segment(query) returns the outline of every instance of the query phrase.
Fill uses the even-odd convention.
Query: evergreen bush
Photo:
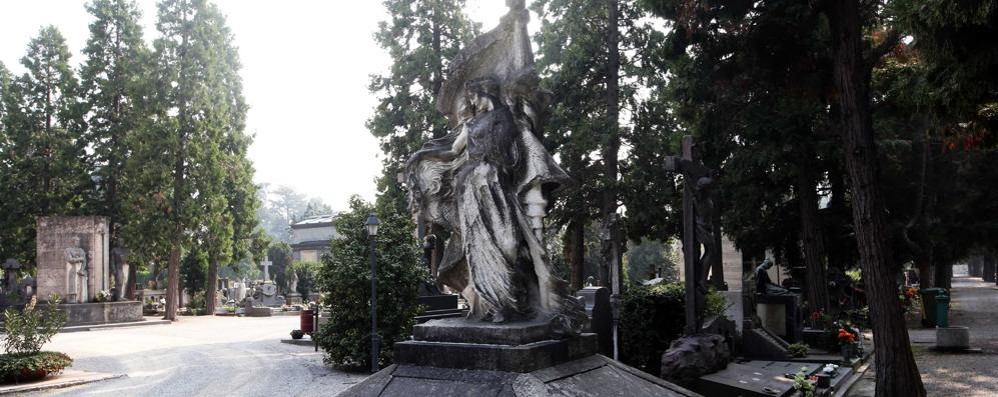
[[[323,301],[330,309],[330,318],[319,330],[316,336],[325,353],[324,362],[328,365],[345,369],[370,368],[371,345],[370,288],[370,246],[364,223],[369,213],[376,212],[381,224],[377,238],[378,311],[377,316],[380,341],[379,365],[390,364],[393,353],[392,344],[409,338],[417,315],[421,310],[417,303],[420,283],[430,276],[420,260],[420,248],[413,234],[414,226],[408,215],[388,208],[375,209],[356,196],[351,199],[349,212],[341,213],[334,222],[339,237],[331,242],[331,252],[323,257],[317,280],[324,297]]]
[[[661,357],[672,341],[682,336],[685,325],[685,287],[681,282],[663,283],[647,286],[635,286],[630,288],[623,294],[620,329],[621,347],[621,360],[628,365],[658,376],[661,365]],[[705,316],[709,317],[723,312],[726,306],[723,295],[711,289],[706,301]]]

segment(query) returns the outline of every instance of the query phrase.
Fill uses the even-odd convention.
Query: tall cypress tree
[[[641,18],[647,15],[632,1],[588,0],[584,1],[540,0],[532,3],[530,8],[541,17],[541,29],[534,37],[539,47],[537,64],[547,89],[554,93],[554,105],[545,129],[545,141],[548,148],[559,155],[562,166],[578,184],[556,204],[552,217],[557,226],[565,226],[564,243],[566,261],[572,269],[571,281],[574,288],[581,288],[585,255],[586,225],[601,216],[605,222],[617,209],[620,203],[619,166],[618,162],[619,148],[629,137],[630,129],[621,127],[621,108],[628,114],[636,113],[638,87],[645,83],[651,69],[643,50],[634,53],[643,55],[629,56],[620,49],[640,49],[654,31]],[[622,254],[622,235],[619,230],[610,230],[609,251],[619,261]],[[610,272],[608,268],[601,270],[601,281],[608,286]]]
[[[375,38],[378,44],[388,52],[392,60],[389,73],[372,76],[369,90],[378,97],[379,103],[374,114],[368,121],[367,126],[371,133],[380,140],[381,149],[385,154],[383,175],[378,179],[379,200],[388,200],[400,210],[406,212],[406,200],[396,181],[397,174],[408,157],[428,139],[447,135],[446,119],[434,107],[435,97],[446,77],[447,65],[465,43],[474,37],[479,27],[470,21],[462,10],[466,4],[465,0],[385,0],[383,3],[392,19],[380,23]]]
[[[32,264],[35,257],[35,216],[72,214],[82,212],[84,194],[92,189],[87,169],[83,161],[85,143],[81,136],[85,126],[82,120],[82,109],[78,98],[79,84],[70,66],[70,54],[62,35],[54,26],[41,28],[39,35],[29,41],[26,55],[20,60],[28,72],[9,83],[4,93],[6,115],[4,121],[6,138],[0,150],[8,167],[3,183],[10,193],[3,204],[4,215],[0,240],[0,254]]]
[[[142,37],[142,29],[139,23],[141,14],[135,2],[123,0],[97,0],[87,5],[87,9],[95,18],[90,27],[90,37],[83,52],[87,59],[81,69],[82,92],[88,111],[87,119],[89,128],[86,138],[92,150],[89,160],[90,166],[95,170],[98,186],[90,211],[108,217],[111,247],[117,247],[122,236],[121,227],[126,221],[123,205],[124,197],[123,191],[127,185],[126,160],[134,150],[130,145],[136,141],[128,138],[145,120],[143,103],[149,90],[148,70],[149,52]],[[128,280],[135,280],[137,266],[130,266]],[[132,299],[134,289],[125,285],[125,291],[119,291]]]
[[[179,264],[185,248],[195,237],[200,242],[212,246],[218,260],[225,259],[230,249],[226,246],[232,237],[232,217],[225,213],[228,206],[224,187],[226,156],[222,146],[228,133],[235,130],[241,131],[246,106],[232,94],[241,92],[241,85],[234,83],[238,61],[233,58],[235,51],[231,44],[231,36],[217,7],[204,0],[166,0],[159,4],[157,27],[162,36],[154,42],[154,54],[156,90],[151,123],[135,134],[137,146],[128,166],[138,173],[135,183],[138,187],[132,197],[136,211],[136,229],[170,242],[157,247],[161,254],[169,247],[166,319],[176,320],[179,292]]]

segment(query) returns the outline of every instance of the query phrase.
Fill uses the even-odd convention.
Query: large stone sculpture
[[[571,181],[545,149],[537,137],[550,94],[540,89],[525,26],[528,16],[522,0],[508,0],[511,10],[500,27],[477,38],[452,61],[450,77],[438,93],[437,108],[448,117],[452,131],[449,135],[427,142],[407,163],[405,172],[409,187],[411,207],[417,219],[442,226],[450,232],[436,276],[441,283],[462,292],[471,307],[469,318],[499,323],[534,319],[551,320],[556,331],[571,334],[578,333],[585,314],[580,302],[567,293],[567,284],[554,275],[543,244],[543,219],[550,194]]]
[[[88,300],[88,275],[86,251],[80,245],[80,238],[73,236],[73,245],[65,249],[65,257],[67,273],[66,278],[68,302],[73,303],[86,303]]]

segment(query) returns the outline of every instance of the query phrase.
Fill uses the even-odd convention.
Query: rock
[[[691,385],[698,377],[724,369],[731,360],[731,352],[722,335],[702,334],[701,335],[685,336],[673,342],[668,350],[662,355],[661,378],[680,385]]]

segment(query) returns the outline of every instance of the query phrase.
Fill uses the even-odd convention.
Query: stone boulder
[[[703,334],[699,335],[686,336],[672,342],[669,349],[663,354],[661,364],[661,378],[674,383],[685,386],[692,385],[699,377],[724,369],[731,360],[731,351],[723,336],[714,334]]]

